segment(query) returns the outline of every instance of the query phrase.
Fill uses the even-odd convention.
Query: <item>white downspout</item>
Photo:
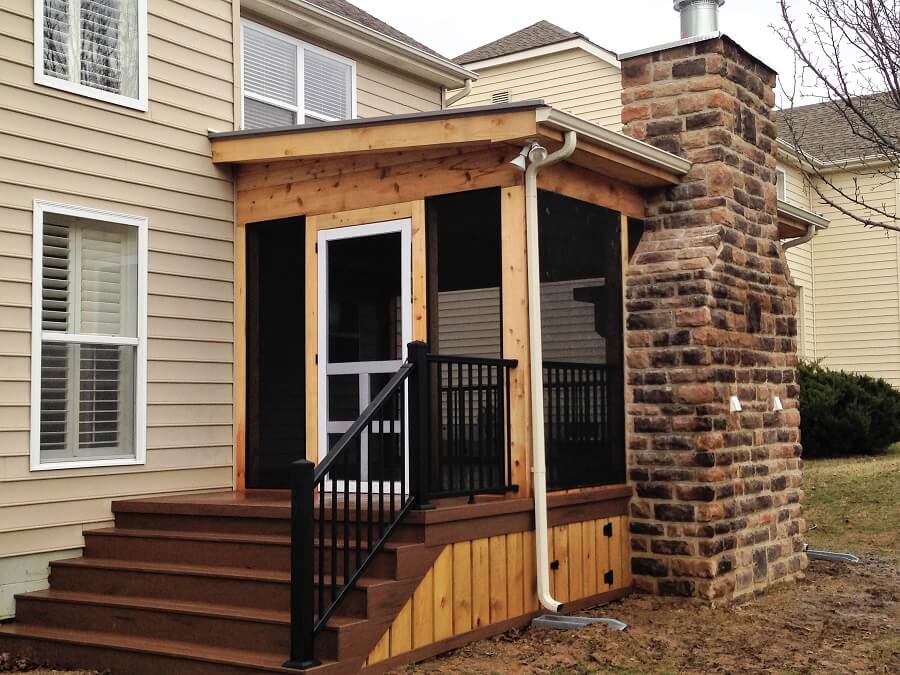
[[[806,243],[812,240],[816,236],[818,228],[814,225],[807,225],[807,233],[803,236],[787,241],[782,244],[782,247],[785,251],[789,249]]]
[[[467,96],[471,93],[473,82],[471,78],[466,80],[463,88],[444,101],[444,109],[450,108],[454,104]]]
[[[539,259],[538,196],[537,178],[541,169],[564,160],[571,156],[576,148],[577,136],[574,131],[566,131],[563,148],[548,156],[541,146],[533,147],[529,156],[533,159],[525,173],[526,228],[528,298],[530,349],[532,433],[535,526],[536,530],[537,589],[540,603],[546,610],[560,612],[563,605],[550,595],[548,540],[546,466],[544,427],[543,362],[541,331],[540,279]]]

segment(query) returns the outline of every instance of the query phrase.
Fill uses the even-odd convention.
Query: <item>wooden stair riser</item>
[[[137,535],[112,535],[100,533],[85,532],[85,556],[90,557],[163,563],[186,564],[216,567],[229,567],[245,569],[290,571],[290,545],[286,543],[275,544],[251,542],[236,542],[202,539],[145,537]]]
[[[286,616],[284,622],[266,622],[222,616],[209,616],[150,608],[113,606],[80,602],[70,602],[64,599],[38,599],[24,595],[17,598],[17,620],[22,626],[33,625],[62,628],[69,626],[78,626],[84,630],[154,639],[180,641],[215,647],[243,649],[280,655],[288,653],[290,648],[290,631]]]
[[[174,514],[120,512],[115,515],[116,527],[131,529],[140,529],[183,532],[187,531],[217,534],[246,534],[257,535],[290,536],[290,519],[210,516],[197,516]]]
[[[222,577],[164,573],[101,568],[80,567],[51,563],[51,585],[54,589],[94,593],[105,595],[143,597],[164,600],[182,600],[187,602],[216,603],[228,606],[277,611],[290,611],[290,583],[259,580],[235,579]]]
[[[84,644],[74,644],[38,638],[17,637],[12,638],[0,634],[0,652],[8,652],[28,658],[34,662],[50,665],[55,669],[81,669],[87,664],[100,671],[108,671],[117,675],[159,675],[163,674],[192,675],[258,675],[275,672],[290,673],[271,669],[249,667],[182,658],[178,656],[142,653],[131,650]],[[355,672],[336,669],[335,673]],[[326,669],[321,675],[330,672]]]

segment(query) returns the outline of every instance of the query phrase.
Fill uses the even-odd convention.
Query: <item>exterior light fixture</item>
[[[735,413],[742,412],[742,405],[737,395],[730,396],[730,412]]]
[[[508,162],[524,173],[526,169],[529,154],[533,146],[530,144],[523,147],[519,154],[514,159]]]
[[[776,395],[773,400],[773,405],[772,409],[774,413],[782,412],[784,409],[782,401],[780,397]]]

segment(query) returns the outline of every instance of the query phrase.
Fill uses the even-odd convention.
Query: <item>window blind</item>
[[[128,454],[133,447],[130,425],[133,419],[135,348],[133,344],[99,344],[92,342],[91,336],[126,337],[136,335],[136,321],[132,311],[135,269],[134,252],[136,244],[132,229],[87,225],[76,220],[43,223],[42,295],[41,324],[46,337],[42,340],[41,371],[40,448],[43,457],[59,459],[115,454]],[[54,342],[51,335],[65,332],[76,341]]]
[[[291,37],[244,23],[242,46],[244,105],[244,128],[268,128],[303,123],[311,119],[327,121],[345,119],[352,117],[353,67],[351,63],[318,50],[308,48]]]
[[[297,105],[297,56],[296,45],[265,32],[246,27],[244,31],[243,66],[244,87],[246,91],[292,106]]]
[[[349,64],[329,57],[318,52],[306,49],[304,53],[304,105],[306,112],[332,119],[345,119],[350,117],[351,109],[351,68]]]
[[[43,74],[95,89],[134,98],[139,95],[139,55],[138,0],[43,0]]]

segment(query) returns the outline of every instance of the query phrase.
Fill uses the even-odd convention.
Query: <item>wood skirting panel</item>
[[[370,666],[495,625],[499,625],[534,614],[540,609],[536,589],[535,531],[520,531],[490,537],[452,543],[444,546],[434,564],[368,657],[366,665]],[[549,529],[549,553],[551,564],[551,591],[556,599],[566,604],[629,588],[631,584],[629,540],[626,515],[562,524]]]

